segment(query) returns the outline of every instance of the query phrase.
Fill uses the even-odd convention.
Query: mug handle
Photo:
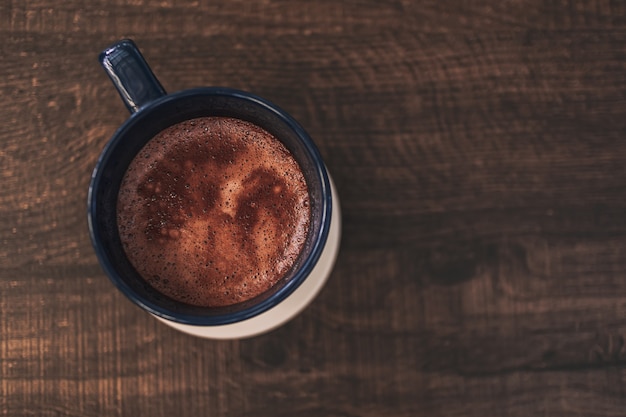
[[[99,61],[116,88],[125,104],[131,114],[137,112],[140,108],[167,94],[150,68],[134,42],[129,39],[124,39],[112,45],[103,51],[99,57]]]

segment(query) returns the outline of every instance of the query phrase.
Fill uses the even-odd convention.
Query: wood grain
[[[626,408],[626,116],[626,4],[613,0],[495,1],[334,1],[186,2],[137,0],[48,2],[0,1],[0,352],[0,416],[139,416],[204,415],[227,416],[624,416]],[[87,185],[100,150],[128,114],[96,60],[99,51],[122,36],[134,38],[168,92],[203,85],[222,85],[252,91],[273,101],[295,116],[314,137],[337,185],[342,203],[344,230],[341,252],[331,279],[315,302],[295,320],[268,334],[253,339],[220,342],[192,338],[161,325],[123,297],[101,271],[90,244],[86,220]]]

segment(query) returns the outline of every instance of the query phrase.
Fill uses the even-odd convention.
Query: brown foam
[[[133,160],[123,180],[118,199],[118,225],[123,247],[131,263],[150,285],[171,298],[197,306],[226,306],[247,300],[264,292],[276,284],[293,265],[304,243],[309,227],[309,197],[305,180],[297,163],[282,143],[260,127],[238,119],[210,117],[185,121],[163,131],[153,138]]]

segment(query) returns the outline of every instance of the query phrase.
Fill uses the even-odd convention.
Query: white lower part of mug
[[[341,214],[339,201],[334,182],[330,178],[333,205],[329,233],[326,244],[317,263],[307,278],[301,283],[299,287],[284,300],[270,309],[258,315],[243,321],[224,325],[212,326],[200,326],[178,323],[155,316],[159,320],[179,331],[200,337],[212,339],[238,339],[250,337],[265,333],[285,323],[293,318],[309,305],[321,290],[332,271],[339,249],[341,237]]]

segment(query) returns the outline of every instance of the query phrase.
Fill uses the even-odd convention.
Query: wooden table
[[[612,0],[439,1],[198,1],[181,5],[170,0],[66,1],[0,1],[0,416],[626,416],[626,3]],[[208,84],[249,90],[270,99],[294,115],[314,137],[337,184],[343,208],[344,236],[336,268],[322,293],[306,311],[285,326],[266,335],[241,341],[213,341],[189,337],[158,322],[119,294],[100,269],[90,243],[86,219],[86,195],[90,175],[102,147],[128,114],[96,59],[102,49],[122,37],[134,38],[168,92]]]

